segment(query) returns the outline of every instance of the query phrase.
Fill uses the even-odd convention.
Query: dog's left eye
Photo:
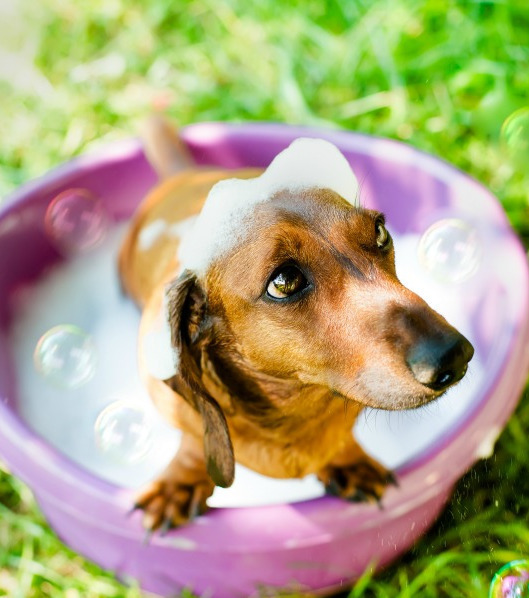
[[[382,220],[378,219],[375,223],[376,244],[379,249],[384,249],[389,246],[391,241],[391,237],[384,224]]]
[[[284,299],[292,296],[304,289],[308,285],[308,281],[300,269],[293,265],[289,265],[283,267],[275,272],[269,282],[267,288],[267,294],[274,299]]]

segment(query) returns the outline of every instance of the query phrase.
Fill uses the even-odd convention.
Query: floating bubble
[[[124,464],[133,464],[141,460],[148,452],[152,445],[152,424],[150,419],[142,408],[123,400],[118,400],[107,406],[99,415],[95,424],[95,438],[98,449],[106,456],[114,461]]]
[[[467,280],[474,275],[480,265],[482,251],[481,244],[477,230],[463,220],[451,218],[440,220],[429,227],[420,240],[418,248],[418,256],[420,262],[432,276],[441,282],[448,283],[459,283]]]
[[[507,148],[512,160],[516,165],[526,168],[529,161],[529,107],[524,107],[512,113],[504,122],[501,129],[500,136],[502,141]]]
[[[78,327],[71,325],[60,325],[49,330],[39,339],[34,354],[34,362],[37,369],[51,384],[64,389],[74,389],[80,387],[91,379],[95,372],[97,357],[96,351],[90,336]]]
[[[109,224],[107,215],[102,202],[92,193],[86,189],[74,188],[65,191],[56,196],[48,206],[45,217],[45,229],[49,238],[62,253],[67,255],[83,253],[98,246],[104,239]]]
[[[529,560],[517,560],[509,563],[504,566],[495,574],[490,586],[489,594],[489,598],[529,598]]]

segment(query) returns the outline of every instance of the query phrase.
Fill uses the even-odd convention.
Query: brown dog
[[[338,163],[334,185],[332,167],[317,175],[319,156],[305,168],[305,183],[282,185],[286,173],[318,147],[310,139],[287,151],[262,177],[218,184],[179,254],[185,256],[183,268],[177,258],[181,225],[199,213],[212,186],[233,173],[192,169],[184,150],[178,150],[175,133],[157,122],[150,154],[161,148],[162,159],[154,159],[163,175],[189,167],[166,180],[146,198],[135,216],[121,252],[120,265],[123,286],[144,310],[140,332],[140,368],[153,400],[164,416],[184,433],[179,451],[162,475],[139,493],[137,505],[145,510],[144,525],[151,529],[180,525],[204,510],[215,484],[226,487],[233,482],[235,461],[263,474],[278,478],[301,477],[314,472],[332,493],[351,500],[379,500],[393,475],[362,451],[351,434],[354,420],[364,406],[393,410],[417,407],[435,399],[463,377],[473,353],[471,344],[415,294],[404,287],[396,277],[392,242],[382,214],[358,207],[352,201],[354,176],[326,144],[322,151]],[[258,199],[231,205],[232,194],[252,195]],[[235,172],[241,180],[256,176],[257,171]],[[160,349],[164,342],[173,348],[168,352]]]

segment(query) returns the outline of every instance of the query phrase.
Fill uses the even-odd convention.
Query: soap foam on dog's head
[[[194,225],[189,228],[182,238],[179,251],[180,270],[188,269],[193,271],[200,277],[204,276],[210,264],[235,246],[252,232],[247,220],[256,205],[269,199],[278,191],[286,189],[295,192],[310,188],[326,188],[336,192],[353,206],[356,202],[358,185],[356,177],[346,159],[336,146],[322,139],[302,138],[296,140],[286,149],[275,157],[267,169],[261,176],[251,179],[232,179],[220,181],[211,190],[201,212]],[[143,338],[142,349],[147,371],[157,379],[168,379],[177,373],[179,355],[171,345],[171,333],[165,304],[152,328]]]
[[[200,277],[204,276],[210,264],[235,246],[251,232],[246,223],[248,217],[256,205],[269,199],[280,190],[287,190],[295,192],[310,188],[323,188],[333,190],[351,204],[356,204],[358,185],[357,180],[348,162],[338,148],[331,143],[321,139],[301,138],[296,140],[286,149],[276,156],[267,169],[261,176],[251,179],[230,179],[219,182],[211,190],[200,215],[194,225],[182,240],[178,255],[182,269],[192,270]]]

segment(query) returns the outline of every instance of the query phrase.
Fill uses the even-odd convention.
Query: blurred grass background
[[[192,0],[40,0],[0,0],[0,197],[80,152],[95,151],[100,144],[135,134],[138,120],[155,109],[163,109],[180,124],[209,120],[241,121],[262,120],[343,128],[400,139],[438,156],[471,173],[497,195],[525,244],[529,246],[529,136],[529,61],[529,6],[526,0],[465,1],[445,0],[294,0],[284,4],[269,0]],[[529,405],[523,400],[497,445],[494,456],[478,465],[462,479],[442,518],[408,555],[374,579],[367,573],[350,593],[351,597],[425,598],[432,597],[483,598],[495,569],[515,558],[529,557],[529,439]],[[19,598],[136,598],[142,596],[138,588],[125,588],[106,573],[65,548],[45,524],[27,488],[0,468],[0,596]],[[0,255],[0,268],[7,265]]]

